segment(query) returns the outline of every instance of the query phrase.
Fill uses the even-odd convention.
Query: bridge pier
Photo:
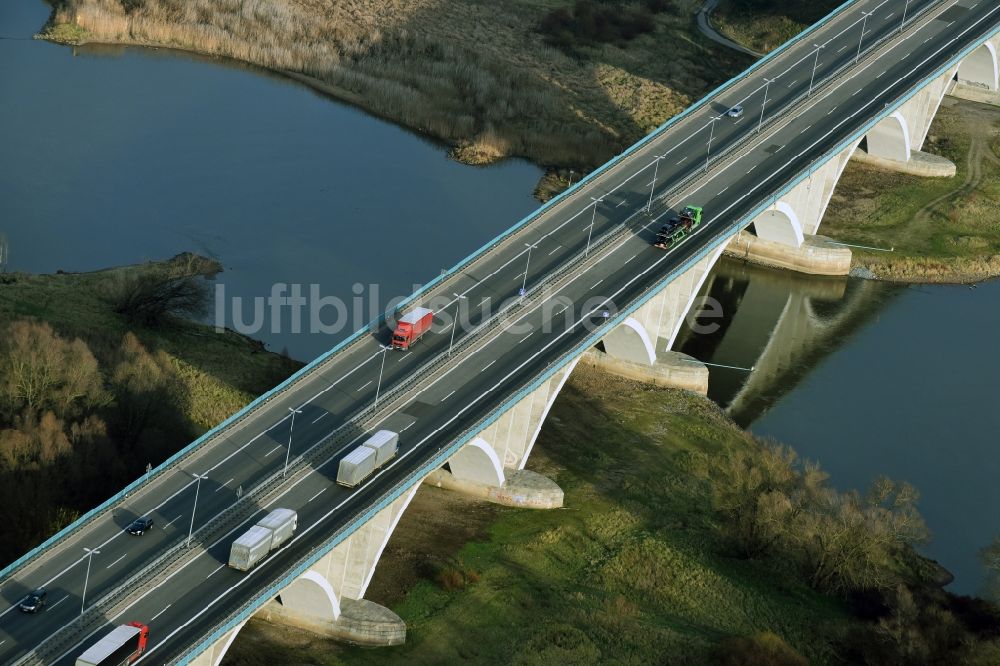
[[[380,557],[400,518],[420,486],[416,483],[412,488],[380,510],[346,538],[335,546],[301,575],[292,581],[272,600],[260,608],[254,617],[303,629],[334,639],[365,646],[385,646],[403,644],[406,636],[406,624],[393,612],[363,598]],[[198,655],[193,662],[198,666],[218,666],[245,621],[219,638],[212,647]]]
[[[922,147],[934,118],[946,92],[952,87],[955,76],[963,68],[959,66],[950,69],[922,89],[869,131],[866,137],[866,150],[859,150],[854,159],[886,169],[927,177],[950,177],[955,175],[955,165],[945,158],[921,152]]]
[[[563,506],[563,491],[554,481],[524,468],[545,419],[554,401],[579,359],[568,364],[513,406],[458,451],[448,462],[448,469],[439,469],[429,475],[423,482],[438,487],[458,491],[502,505],[542,509],[557,508]]]
[[[1000,35],[993,37],[977,48],[959,65],[955,79],[948,92],[951,96],[966,100],[1000,106],[1000,50]]]

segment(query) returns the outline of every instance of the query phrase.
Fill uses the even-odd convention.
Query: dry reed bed
[[[86,32],[82,41],[167,46],[227,57],[310,78],[324,91],[454,145],[457,158],[470,163],[484,163],[512,155],[527,157],[543,164],[588,168],[601,163],[679,110],[731,70],[732,62],[707,52],[699,43],[682,44],[671,31],[686,31],[690,18],[685,12],[693,0],[680,0],[678,14],[660,16],[656,34],[619,45],[606,45],[572,56],[547,46],[535,30],[548,5],[532,0],[498,4],[482,0],[368,0],[65,0],[55,13],[53,25],[73,26]]]

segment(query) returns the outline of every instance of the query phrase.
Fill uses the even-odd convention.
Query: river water
[[[158,50],[107,48],[72,49],[29,39],[47,19],[48,7],[39,0],[8,0],[0,4],[0,225],[10,244],[9,271],[89,270],[197,251],[221,259],[226,296],[267,297],[274,283],[318,284],[324,294],[347,300],[377,284],[379,305],[453,263],[537,206],[530,195],[541,171],[517,159],[490,168],[470,168],[448,160],[444,147],[264,72],[230,63]],[[857,280],[816,280],[725,261],[715,271],[705,288],[724,308],[715,335],[682,334],[681,349],[705,361],[754,368],[752,372],[712,368],[711,396],[756,434],[775,437],[823,466],[840,488],[865,488],[879,473],[911,482],[923,493],[920,505],[934,536],[924,550],[956,574],[955,592],[976,593],[983,577],[975,553],[1000,532],[997,389],[1000,282],[968,287],[899,287]],[[265,327],[254,334],[275,350],[286,348],[297,358],[309,360],[349,333],[292,335],[285,319],[280,331]]]
[[[817,280],[725,260],[713,273],[704,290],[718,301],[726,315],[713,335],[683,334],[682,349],[702,360],[754,370],[710,368],[710,395],[752,432],[791,445],[803,458],[819,462],[837,488],[865,490],[879,474],[912,483],[921,493],[919,505],[933,536],[923,550],[957,576],[950,589],[962,594],[979,593],[984,575],[976,553],[1000,534],[1000,454],[1000,411],[997,406],[1000,353],[996,333],[1000,328],[1000,281],[975,286],[897,286],[855,279]]]
[[[325,325],[347,324],[339,333],[291,334],[291,313],[286,307],[278,326],[249,331],[276,351],[286,348],[297,359],[309,361],[370,319],[373,301],[381,306],[437,275],[538,206],[531,193],[542,172],[527,162],[513,159],[489,168],[471,168],[447,158],[447,148],[276,76],[221,60],[193,57],[167,50],[91,47],[74,49],[29,39],[47,20],[49,7],[39,0],[0,1],[0,143],[0,230],[9,240],[9,269],[34,272],[81,271],[166,258],[187,250],[217,257],[226,268],[217,281],[225,287],[225,324],[233,327],[232,297],[244,297],[240,322],[253,323],[250,298],[269,296],[275,283],[301,284],[304,295],[316,283],[321,297],[339,297],[349,308],[345,319],[332,307],[322,314]]]

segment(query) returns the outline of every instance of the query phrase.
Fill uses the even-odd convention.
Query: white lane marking
[[[679,165],[681,164],[688,159],[688,156],[684,156],[683,158],[679,160],[676,164]]]
[[[277,445],[267,453],[266,453],[264,457],[267,457],[282,448],[281,445]]]
[[[184,516],[182,515],[178,516],[170,521],[164,525],[162,529],[164,529],[164,530],[178,520],[179,520]]]
[[[307,500],[307,502],[310,502],[318,497],[325,492],[328,488],[328,486],[323,488]]]
[[[69,598],[69,595],[66,595],[59,600],[48,607],[48,611],[53,609],[61,603]],[[1,643],[0,643],[1,646],[3,644]]]
[[[626,264],[628,263],[637,257],[638,253],[632,255],[627,259],[626,259],[624,263]]]
[[[364,384],[357,389],[355,390],[359,392],[374,382],[374,380],[370,380]]]
[[[214,492],[216,492],[216,493],[225,488],[229,485],[228,484],[235,480],[232,478],[227,481],[218,487]]]
[[[483,372],[485,371],[496,362],[496,359],[495,359],[482,368],[481,372]]]
[[[719,195],[720,195],[730,188],[727,186],[721,190],[716,194]]]
[[[628,203],[627,197],[626,199],[623,199],[620,203],[616,205],[616,209],[618,207],[620,207]]]
[[[227,565],[223,564],[221,565],[220,565],[210,573],[206,576],[206,580],[212,576]]]
[[[396,362],[399,363],[411,357],[411,353],[404,353],[404,355]]]
[[[166,612],[166,610],[170,608],[171,604],[167,604],[162,610],[150,618],[150,624],[154,621],[164,613]]]
[[[455,393],[457,389],[452,391],[442,398],[440,402],[444,402],[445,401],[449,398]]]
[[[549,251],[548,256],[550,256],[562,248],[561,244],[560,246],[559,244],[558,246],[550,252]]]
[[[400,432],[402,432],[408,429],[414,425],[415,425],[416,421],[412,422],[403,428],[402,428]]]
[[[604,280],[603,278],[600,280],[591,287],[593,289],[599,286]]]
[[[324,413],[314,420],[311,422],[314,424],[326,417],[329,413],[328,412],[324,412]]]
[[[110,564],[106,566],[106,570],[111,568],[116,564],[124,559],[127,555],[128,554],[123,554],[123,555]]]
[[[530,333],[529,333],[521,339],[519,340],[518,344],[522,343],[525,341],[534,334],[534,330]]]

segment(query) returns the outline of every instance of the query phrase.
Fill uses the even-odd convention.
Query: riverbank
[[[65,0],[59,3],[42,37],[69,43],[101,42],[175,48],[237,59],[286,74],[327,94],[452,145],[454,158],[470,164],[484,164],[512,156],[525,157],[540,164],[580,171],[597,167],[746,66],[751,59],[711,43],[694,29],[695,0],[681,0],[671,3],[647,1],[628,11],[599,16],[601,29],[594,28],[595,12],[605,11],[586,1],[555,8],[550,3],[532,0],[502,5],[486,1],[401,1],[328,3],[321,0],[288,0],[244,3],[190,2],[175,11],[167,0],[151,0],[141,3],[107,3],[96,0]]]
[[[469,662],[474,663],[838,663],[887,663],[896,647],[880,632],[878,620],[861,619],[860,609],[837,594],[817,591],[792,558],[761,552],[749,558],[734,551],[723,488],[741,486],[730,474],[754,458],[761,445],[707,400],[679,391],[646,387],[578,367],[554,405],[528,466],[554,478],[566,493],[565,509],[551,512],[508,509],[459,499],[438,489],[422,487],[391,538],[365,597],[394,609],[408,624],[407,644],[373,651],[351,648],[282,627],[251,620],[234,643],[225,663],[252,666],[284,661],[304,664]],[[964,627],[967,620],[935,583],[916,584],[917,616],[936,613],[969,644],[918,638],[921,650],[933,642],[936,653],[959,659],[996,655],[996,646],[979,643]],[[892,568],[899,581],[938,576],[933,572],[915,573],[901,550]],[[760,490],[781,493],[782,483],[764,475]],[[751,654],[769,654],[774,661],[740,661]]]
[[[892,253],[852,248],[854,268],[879,279],[901,282],[971,283],[1000,276],[1000,108],[946,97],[933,121],[924,150],[947,158],[957,165],[957,176],[948,179],[924,178],[884,171],[850,162],[834,194],[819,232],[846,243],[894,249]]]
[[[150,285],[169,285],[191,305],[206,295],[186,289],[219,271],[217,263],[194,255],[180,255],[174,259],[93,272],[38,275],[11,272],[0,276],[0,376],[7,380],[0,384],[0,498],[10,519],[4,529],[0,559],[11,561],[141,474],[148,463],[156,465],[301,367],[297,361],[266,351],[261,344],[231,331],[219,333],[212,327],[149,306]],[[193,312],[176,302],[179,311]],[[30,393],[18,387],[32,386]]]

